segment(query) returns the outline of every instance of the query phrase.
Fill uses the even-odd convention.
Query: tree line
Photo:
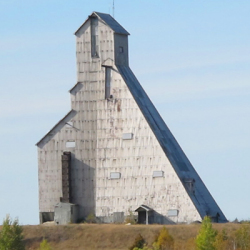
[[[207,216],[203,219],[200,230],[195,238],[191,238],[184,243],[180,245],[180,243],[175,241],[173,237],[169,233],[165,226],[163,227],[160,232],[156,235],[153,243],[149,244],[146,241],[140,234],[136,237],[133,244],[128,250],[250,250],[250,225],[246,223],[241,224],[240,228],[235,231],[234,233],[229,235],[226,229],[224,229],[220,232],[213,228],[210,218]]]
[[[149,243],[143,238],[141,234],[137,235],[133,243],[129,248],[129,250],[250,250],[250,223],[242,223],[238,229],[230,233],[225,229],[219,231],[213,228],[213,225],[209,217],[204,217],[199,231],[196,237],[188,239],[185,243],[180,244],[180,242],[175,240],[173,236],[169,232],[166,227],[163,227],[155,236],[153,243]],[[3,222],[2,228],[0,232],[0,250],[25,250],[23,231],[23,227],[19,225],[18,219],[13,220],[7,215]],[[43,239],[39,246],[38,250],[53,250],[47,239]]]
[[[7,215],[3,222],[2,229],[0,232],[0,250],[25,250],[25,245],[23,239],[24,239],[22,226],[19,225],[18,219],[12,220],[9,215]],[[38,250],[52,250],[52,249],[50,245],[47,241],[46,239],[43,239]]]

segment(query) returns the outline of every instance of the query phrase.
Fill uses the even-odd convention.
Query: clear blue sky
[[[130,66],[156,106],[170,129],[228,219],[250,219],[250,160],[250,14],[250,0],[212,0],[208,1],[194,0],[153,0],[115,0],[115,19],[132,34],[129,38],[130,52]],[[68,91],[76,82],[75,39],[73,34],[93,11],[103,12],[112,14],[112,0],[76,0],[72,1],[52,0],[0,0],[0,139],[0,223],[7,213],[19,219],[22,224],[37,224],[39,220],[38,213],[38,191],[37,154],[35,143],[70,110],[70,97]]]

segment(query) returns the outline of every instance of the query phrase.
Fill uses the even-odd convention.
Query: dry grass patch
[[[47,226],[43,225],[31,226],[24,226],[24,234],[26,249],[29,250],[37,250],[42,240],[46,239],[54,250],[96,250],[94,249],[103,250],[127,250],[133,243],[137,235],[140,234],[150,246],[154,241],[156,236],[163,226],[161,225],[132,225],[128,226],[124,225],[106,224],[71,224],[66,226],[54,225]],[[175,243],[175,249],[182,250],[189,249],[187,245],[192,245],[193,240],[196,236],[200,228],[200,225],[195,224],[193,225],[165,225],[169,232],[173,236]],[[233,235],[240,226],[239,224],[228,223],[226,224],[213,224],[213,227],[219,231],[226,229],[229,235]]]

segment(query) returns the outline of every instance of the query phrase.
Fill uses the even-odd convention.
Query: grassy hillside
[[[53,225],[24,226],[24,232],[26,248],[30,250],[38,249],[39,245],[43,238],[47,239],[53,248],[55,250],[64,250],[68,249],[83,250],[92,250],[96,249],[101,250],[127,250],[132,244],[136,236],[140,233],[146,240],[149,245],[154,241],[155,236],[163,226],[161,225],[131,225],[99,224],[73,224],[63,226]],[[201,226],[196,224],[194,225],[170,225],[166,227],[174,238],[175,242],[175,249],[178,250],[193,249],[192,246],[193,240],[196,236]],[[227,223],[229,224],[214,224],[213,227],[218,230],[226,229],[229,236],[234,235],[235,231],[241,226],[238,224]]]

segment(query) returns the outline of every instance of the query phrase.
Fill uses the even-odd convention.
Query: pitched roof
[[[135,212],[144,211],[151,211],[153,210],[149,207],[145,205],[143,205],[139,206],[135,211],[134,209]]]
[[[126,35],[130,35],[113,17],[111,15],[103,13],[97,12],[93,12],[89,17],[80,27],[75,33],[75,36],[77,33],[81,28],[88,20],[90,17],[97,16],[107,25],[116,33]]]
[[[131,35],[114,19],[111,15],[98,12],[93,12],[97,15],[116,33],[127,35]]]
[[[76,94],[76,92],[78,92],[83,86],[83,82],[78,82],[69,90],[70,94]]]
[[[36,143],[36,146],[41,146],[41,144],[43,141],[46,145],[46,142],[50,140],[57,132],[59,130],[70,120],[75,116],[77,112],[76,111],[72,109],[72,110],[65,115],[57,124]]]

